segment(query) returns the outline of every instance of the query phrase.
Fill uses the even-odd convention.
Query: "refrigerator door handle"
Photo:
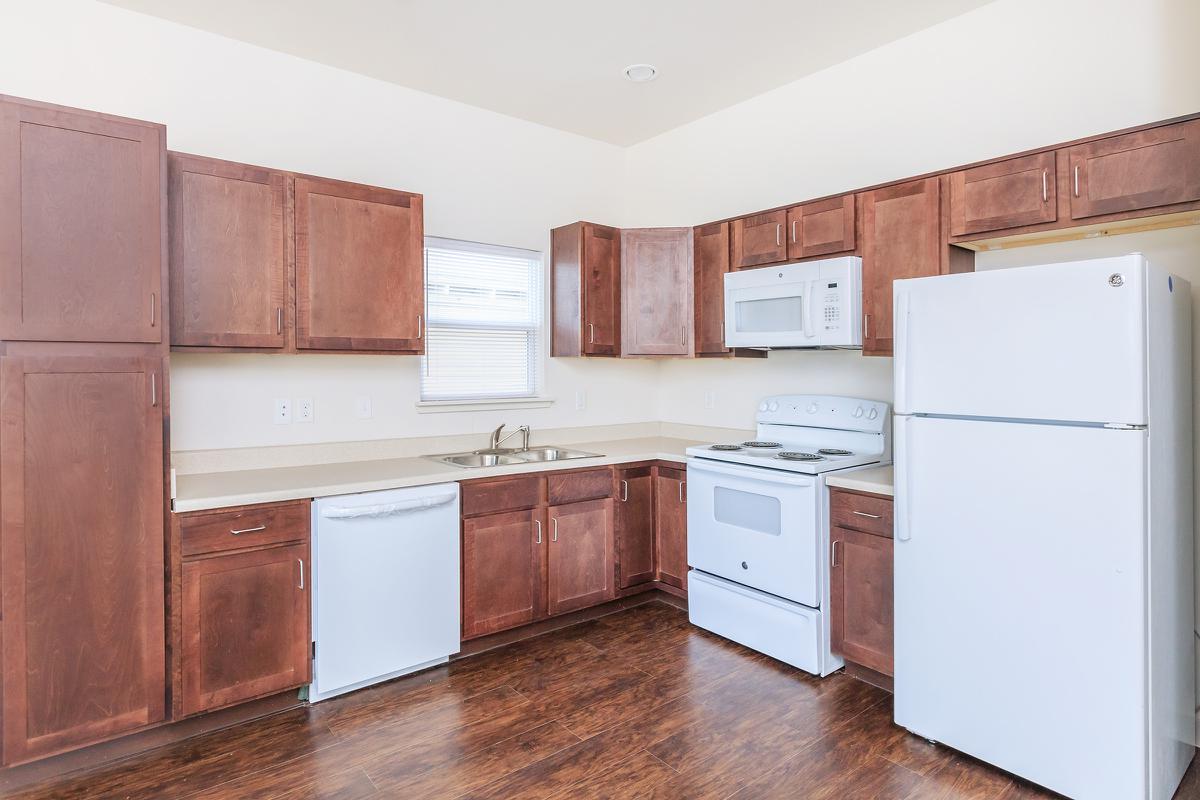
[[[907,413],[913,410],[909,407],[907,374],[908,368],[909,319],[910,296],[907,290],[900,288],[896,297],[894,342],[895,350],[895,396],[897,413]]]
[[[912,417],[896,417],[896,421],[902,426],[904,457],[903,462],[900,466],[902,471],[898,477],[896,489],[897,500],[900,507],[896,516],[895,527],[895,536],[898,541],[909,541],[911,537],[911,503],[913,495],[911,484],[913,477],[913,440],[910,428]]]

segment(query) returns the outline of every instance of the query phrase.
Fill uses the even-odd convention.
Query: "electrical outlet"
[[[715,408],[715,392],[711,391],[706,391],[704,395],[704,409],[711,409]]]
[[[582,410],[586,409],[586,392],[583,390],[577,390],[575,394],[575,406],[576,410]]]
[[[355,399],[354,406],[355,416],[360,419],[370,419],[372,416],[372,404],[370,396],[360,396]]]
[[[309,398],[297,399],[295,406],[297,423],[311,423],[314,418],[314,407],[313,400]]]
[[[292,421],[292,405],[290,400],[278,398],[274,402],[274,411],[273,420],[275,424],[290,424]]]

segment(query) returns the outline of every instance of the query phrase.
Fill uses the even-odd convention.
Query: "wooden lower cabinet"
[[[464,519],[462,525],[462,582],[463,604],[462,614],[463,638],[467,639],[526,624],[544,616],[542,591],[545,551],[544,513],[540,508],[514,512],[498,513]]]
[[[109,739],[164,720],[166,688],[165,647],[163,437],[161,358],[113,355],[111,345],[90,345],[86,356],[79,346],[63,346],[62,354],[0,357],[0,580],[2,584],[3,760],[7,766]]]
[[[655,556],[657,580],[667,585],[686,590],[688,569],[686,532],[687,524],[686,485],[686,471],[678,469],[658,466],[655,473],[654,500],[656,533],[655,540]]]
[[[614,598],[613,541],[613,502],[611,498],[549,507],[550,538],[548,546],[548,578],[547,613],[552,615],[596,605]]]
[[[893,675],[893,543],[890,527],[890,509],[886,515],[888,530],[882,531],[877,524],[885,518],[879,505],[890,502],[890,498],[832,490],[831,506],[861,511],[864,531],[836,525],[831,528],[830,562],[831,566],[831,648],[847,660],[889,677]]]
[[[174,714],[188,716],[267,696],[304,685],[311,680],[310,503],[306,500],[177,514],[173,526],[181,556],[172,635],[177,655]]]
[[[619,588],[624,589],[655,580],[653,478],[651,465],[617,470],[618,486],[615,507],[615,530],[617,565],[617,583]]]
[[[182,712],[189,715],[276,693],[310,682],[309,576],[308,544],[302,543],[195,559],[183,563],[182,642]]]

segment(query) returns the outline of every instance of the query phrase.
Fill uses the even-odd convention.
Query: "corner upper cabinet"
[[[752,268],[786,261],[788,257],[785,229],[788,221],[786,209],[736,219],[730,223],[731,251],[731,264],[734,269]]]
[[[856,210],[856,200],[853,194],[798,205],[787,210],[787,257],[791,260],[836,255],[855,252],[857,247]]]
[[[284,223],[288,176],[259,167],[170,152],[170,224],[171,344],[177,346],[284,348],[290,316],[286,294],[288,270]]]
[[[693,228],[694,354],[700,356],[726,355],[730,352],[724,342],[724,277],[730,270],[730,245],[729,234],[730,222],[719,222]]]
[[[619,229],[586,222],[577,222],[551,230],[552,356],[619,356],[621,352],[621,238]]]
[[[1070,211],[1072,219],[1086,219],[1090,217],[1200,201],[1200,119],[1088,142],[1066,149],[1067,183],[1070,188]]]
[[[950,201],[950,236],[956,237],[1052,222],[1057,219],[1056,154],[1052,151],[995,162],[949,174]]]
[[[862,252],[863,256],[863,355],[891,355],[893,350],[893,280],[939,274],[941,270],[942,243],[940,233],[940,180],[935,177],[880,188],[863,194]]]
[[[296,289],[296,347],[301,350],[389,351],[418,354],[424,352],[424,287],[422,195],[306,176],[295,177],[294,222]]]
[[[160,125],[0,96],[0,340],[157,343],[162,341],[165,250],[165,129]]]
[[[687,356],[692,354],[692,232],[690,228],[651,228],[621,230],[621,299],[622,303],[621,336],[622,356]]]

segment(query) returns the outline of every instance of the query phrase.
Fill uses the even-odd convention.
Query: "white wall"
[[[622,208],[617,179],[625,155],[620,148],[377,81],[88,0],[43,0],[4,4],[0,24],[6,34],[0,53],[0,92],[166,123],[170,149],[416,191],[424,194],[426,233],[546,251],[550,227],[581,218],[615,222]],[[172,356],[172,447],[179,450],[385,438],[485,430],[503,421],[544,427],[648,420],[653,403],[655,366],[647,363],[591,363],[556,358],[547,368],[547,394],[561,399],[552,408],[496,413],[416,415],[418,359],[412,357],[201,355]],[[270,417],[274,397],[312,397],[316,403],[315,424],[274,426]],[[364,393],[373,397],[374,419],[361,421],[352,414],[353,398]],[[587,409],[575,410],[575,389],[587,391]]]

